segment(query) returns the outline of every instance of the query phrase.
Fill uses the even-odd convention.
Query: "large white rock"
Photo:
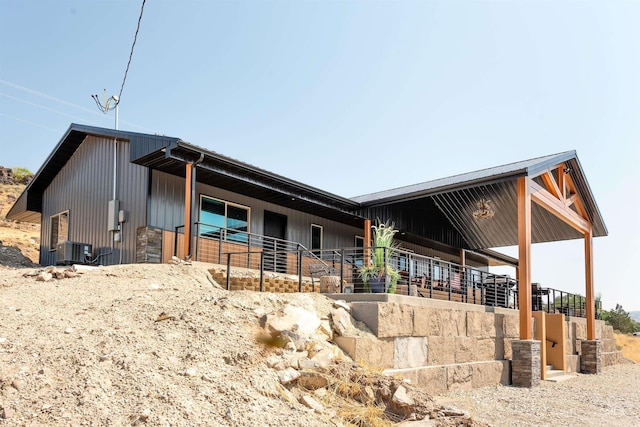
[[[321,324],[321,320],[317,315],[302,308],[287,304],[283,308],[282,315],[268,315],[266,321],[266,327],[273,336],[280,335],[283,331],[292,331],[303,337],[307,338],[311,336]]]

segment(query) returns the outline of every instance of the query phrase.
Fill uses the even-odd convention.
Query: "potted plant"
[[[379,222],[378,225],[372,225],[373,247],[369,264],[364,266],[359,269],[359,274],[363,281],[366,290],[375,293],[395,293],[397,283],[400,278],[399,272],[390,266],[389,261],[394,252],[399,248],[399,244],[394,240],[394,236],[397,232],[393,224]]]

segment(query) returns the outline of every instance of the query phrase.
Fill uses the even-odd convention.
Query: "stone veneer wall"
[[[400,375],[424,386],[433,394],[440,394],[447,391],[501,384],[511,385],[512,340],[519,340],[519,314],[517,310],[387,294],[341,294],[332,296],[337,299],[345,299],[351,303],[353,317],[365,323],[377,337],[335,337],[335,342],[355,360],[385,369],[387,373]],[[567,372],[580,372],[580,342],[586,339],[586,319],[572,317],[568,319],[566,343]],[[601,321],[596,321],[597,338],[602,341],[602,366],[618,363],[621,353],[616,350],[613,330]]]
[[[511,341],[519,337],[518,312],[514,310],[396,295],[364,296],[365,299],[383,299],[383,301],[356,301],[363,298],[362,293],[351,296],[343,295],[338,297],[350,299],[353,317],[365,323],[377,337],[335,337],[334,341],[355,360],[386,369],[387,373],[400,375],[424,386],[433,394],[440,394],[452,390],[470,389],[489,385],[510,384]]]
[[[586,318],[570,317],[568,320],[567,334],[566,336],[567,372],[581,372],[580,365],[580,358],[582,353],[581,342],[587,340],[586,323]],[[618,364],[622,359],[622,353],[617,348],[612,327],[605,324],[605,321],[596,320],[596,339],[601,342],[600,347],[601,366],[604,367]]]

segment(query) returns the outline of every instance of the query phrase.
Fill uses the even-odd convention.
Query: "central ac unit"
[[[66,241],[57,244],[56,250],[57,251],[56,258],[56,264],[60,265],[62,264],[67,265],[75,263],[84,263],[91,260],[92,254],[92,245],[90,244]]]

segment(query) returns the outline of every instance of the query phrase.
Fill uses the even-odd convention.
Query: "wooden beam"
[[[579,196],[578,195],[574,193],[567,198],[565,200],[565,205],[568,207],[575,203],[576,203],[577,200],[579,200]]]
[[[538,204],[575,229],[582,233],[588,232],[590,226],[589,222],[564,205],[564,203],[557,199],[545,189],[529,179],[530,193],[531,199]]]
[[[547,171],[541,175],[543,181],[547,190],[559,200],[564,200],[564,192],[561,192],[560,189],[555,180],[552,176],[551,171]]]
[[[193,164],[189,163],[186,163],[185,180],[185,204],[184,227],[184,239],[183,252],[182,256],[183,258],[190,254],[191,230],[191,222],[192,202],[191,198],[192,192],[192,176]]]
[[[565,167],[565,166],[564,162],[563,164],[559,165],[556,170],[557,184],[561,192],[562,198],[566,198],[566,175],[564,171]]]
[[[588,232],[584,234],[585,250],[585,268],[586,290],[586,310],[587,332],[587,340],[596,340],[595,327],[595,308],[594,285],[593,262],[593,248],[592,244],[593,240],[593,235],[591,227]]]
[[[567,185],[571,193],[571,197],[576,196],[574,204],[580,216],[588,221],[588,216],[581,199],[579,196],[577,189],[571,177],[567,175],[566,177]]]
[[[522,340],[531,340],[533,336],[531,302],[532,304],[531,273],[531,197],[528,177],[520,177],[517,182],[518,226],[518,251],[519,255],[518,282],[520,338]]]

